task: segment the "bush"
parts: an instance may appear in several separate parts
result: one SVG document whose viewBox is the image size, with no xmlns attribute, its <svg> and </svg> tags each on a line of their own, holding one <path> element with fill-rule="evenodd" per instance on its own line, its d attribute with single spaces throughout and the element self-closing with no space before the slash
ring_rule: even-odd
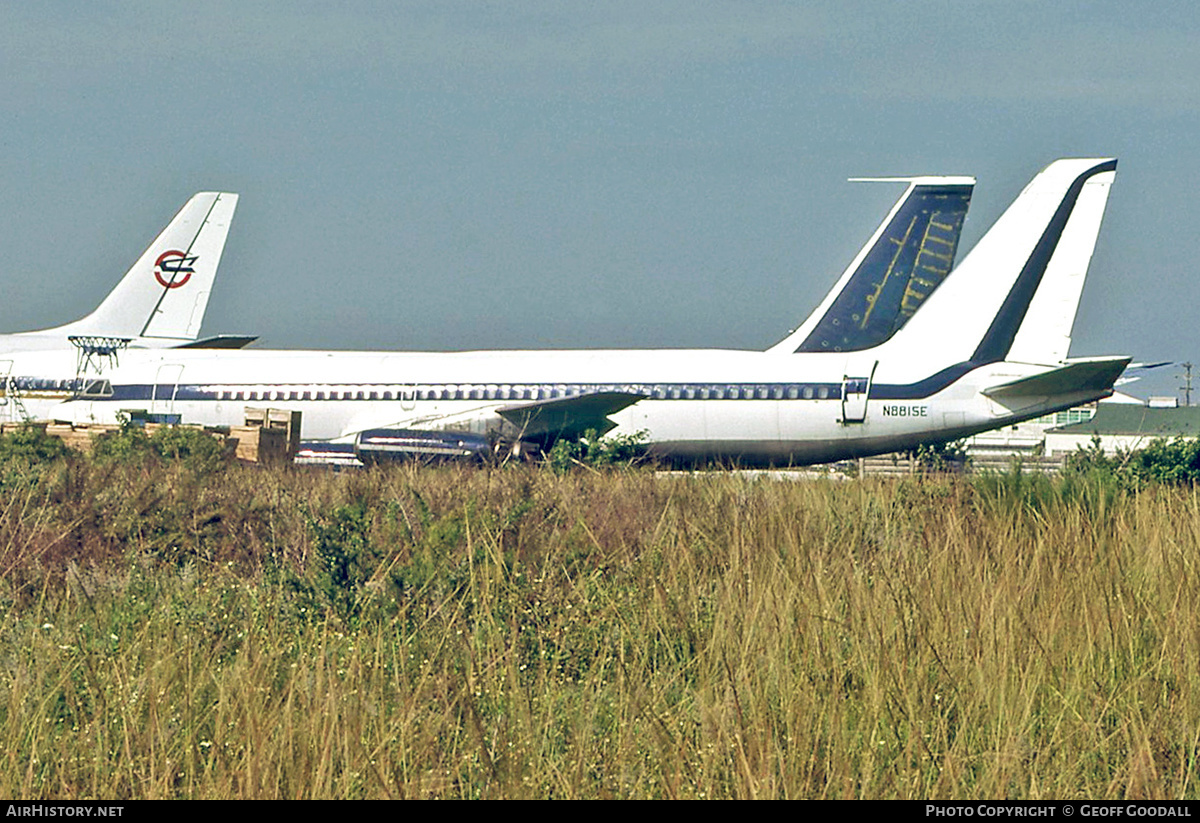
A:
<svg viewBox="0 0 1200 823">
<path fill-rule="evenodd" d="M 561 439 L 555 442 L 547 455 L 547 461 L 551 468 L 558 472 L 565 472 L 578 465 L 594 468 L 635 465 L 645 459 L 645 442 L 648 435 L 645 430 L 634 434 L 603 437 L 594 429 L 589 429 L 577 440 Z"/>
<path fill-rule="evenodd" d="M 148 436 L 143 428 L 124 425 L 120 431 L 100 438 L 96 442 L 92 454 L 93 459 L 100 462 L 128 464 L 142 464 L 153 459 L 181 463 L 199 472 L 206 473 L 216 470 L 225 464 L 227 455 L 223 443 L 209 433 L 200 429 L 178 426 L 163 427 Z"/>
<path fill-rule="evenodd" d="M 48 435 L 43 428 L 36 426 L 24 426 L 18 430 L 0 437 L 0 464 L 9 464 L 16 462 L 26 465 L 45 463 L 67 458 L 71 453 L 61 439 Z"/>
<path fill-rule="evenodd" d="M 120 431 L 100 437 L 95 442 L 90 456 L 95 462 L 125 464 L 144 463 L 154 456 L 154 450 L 143 428 L 123 425 Z"/>
<path fill-rule="evenodd" d="M 1194 439 L 1177 438 L 1173 440 L 1158 439 L 1142 450 L 1132 454 L 1129 466 L 1134 476 L 1143 481 L 1177 485 L 1182 484 L 1192 484 L 1200 480 L 1200 440 Z"/>
<path fill-rule="evenodd" d="M 965 440 L 958 441 L 920 444 L 917 448 L 907 452 L 908 457 L 916 460 L 921 470 L 928 472 L 942 472 L 959 470 L 967 464 L 969 460 L 967 453 Z"/>
<path fill-rule="evenodd" d="M 182 462 L 197 470 L 206 472 L 215 470 L 226 464 L 228 455 L 222 441 L 204 430 L 178 426 L 160 428 L 148 439 L 155 453 L 164 460 Z"/>
</svg>

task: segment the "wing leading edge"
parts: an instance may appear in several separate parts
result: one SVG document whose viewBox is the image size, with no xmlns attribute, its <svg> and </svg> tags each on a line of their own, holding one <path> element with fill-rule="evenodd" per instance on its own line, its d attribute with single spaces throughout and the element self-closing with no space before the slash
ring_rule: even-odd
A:
<svg viewBox="0 0 1200 823">
<path fill-rule="evenodd" d="M 599 434 L 605 434 L 617 425 L 607 417 L 624 409 L 643 399 L 645 395 L 622 392 L 599 392 L 501 407 L 495 412 L 518 429 L 520 439 L 536 441 L 548 441 L 561 438 L 578 438 L 589 430 L 595 430 Z"/>
</svg>

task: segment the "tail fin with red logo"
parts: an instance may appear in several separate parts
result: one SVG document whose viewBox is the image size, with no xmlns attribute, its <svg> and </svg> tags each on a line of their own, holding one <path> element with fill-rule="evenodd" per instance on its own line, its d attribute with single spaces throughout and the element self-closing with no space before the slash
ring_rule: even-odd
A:
<svg viewBox="0 0 1200 823">
<path fill-rule="evenodd" d="M 95 336 L 130 339 L 135 346 L 170 347 L 194 341 L 198 335 L 239 195 L 228 193 L 204 192 L 193 196 L 145 251 L 95 311 L 78 321 L 61 327 L 31 334 L 42 336 L 52 333 L 56 336 Z"/>
</svg>

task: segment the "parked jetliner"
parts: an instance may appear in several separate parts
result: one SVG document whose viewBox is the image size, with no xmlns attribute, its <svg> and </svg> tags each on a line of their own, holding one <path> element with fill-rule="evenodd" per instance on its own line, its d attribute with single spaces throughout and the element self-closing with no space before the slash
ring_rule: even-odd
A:
<svg viewBox="0 0 1200 823">
<path fill-rule="evenodd" d="M 222 337 L 196 341 L 238 199 L 236 194 L 207 192 L 194 195 L 145 251 L 95 311 L 80 320 L 53 329 L 0 335 L 0 356 L 11 352 L 66 348 L 71 337 L 79 340 L 92 339 L 95 346 L 156 348 L 189 345 L 229 346 L 242 345 L 254 338 Z"/>
<path fill-rule="evenodd" d="M 233 352 L 139 351 L 105 374 L 97 374 L 49 415 L 59 419 L 115 420 L 118 412 L 134 410 L 214 424 L 239 422 L 246 404 L 302 410 L 306 437 L 349 441 L 384 428 L 394 441 L 427 439 L 431 431 L 487 433 L 544 442 L 594 429 L 646 434 L 652 451 L 678 460 L 729 459 L 747 464 L 820 462 L 912 447 L 924 442 L 954 439 L 1107 396 L 1129 357 L 1066 359 L 1074 316 L 1116 169 L 1113 159 L 1058 160 L 1040 173 L 934 293 L 916 302 L 921 310 L 898 315 L 873 338 L 841 334 L 843 318 L 862 322 L 862 312 L 897 292 L 880 288 L 873 300 L 844 298 L 853 275 L 823 303 L 808 324 L 767 352 L 712 350 L 618 351 L 514 351 L 449 353 Z M 21 361 L 22 385 L 33 391 L 53 389 L 44 363 Z M 831 333 L 813 336 L 828 317 Z"/>
</svg>

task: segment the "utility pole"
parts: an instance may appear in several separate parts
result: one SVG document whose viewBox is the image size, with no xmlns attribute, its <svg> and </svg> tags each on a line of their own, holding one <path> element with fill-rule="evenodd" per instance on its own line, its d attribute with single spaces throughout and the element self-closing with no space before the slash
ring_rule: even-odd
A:
<svg viewBox="0 0 1200 823">
<path fill-rule="evenodd" d="M 1185 399 L 1185 407 L 1191 407 L 1192 379 L 1191 372 L 1194 364 L 1187 362 L 1182 364 L 1185 370 L 1185 384 L 1179 388 L 1184 391 Z"/>
</svg>

